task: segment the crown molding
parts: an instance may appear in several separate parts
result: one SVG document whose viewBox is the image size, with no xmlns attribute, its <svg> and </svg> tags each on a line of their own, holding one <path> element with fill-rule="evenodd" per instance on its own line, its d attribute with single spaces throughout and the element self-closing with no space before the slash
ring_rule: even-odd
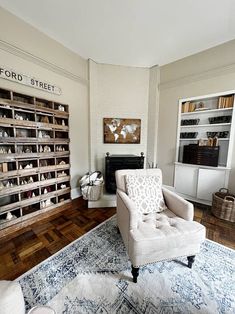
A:
<svg viewBox="0 0 235 314">
<path fill-rule="evenodd" d="M 181 85 L 185 85 L 198 81 L 206 79 L 209 79 L 217 76 L 221 76 L 226 74 L 235 73 L 235 62 L 231 64 L 226 66 L 219 67 L 209 70 L 203 72 L 199 74 L 196 74 L 185 76 L 181 78 L 174 80 L 172 80 L 162 83 L 159 84 L 160 89 L 163 90 L 170 88 L 173 88 Z"/>
<path fill-rule="evenodd" d="M 0 40 L 0 49 L 10 53 L 23 59 L 34 63 L 55 73 L 61 75 L 70 79 L 77 82 L 81 83 L 85 85 L 88 85 L 88 80 L 77 75 L 72 73 L 73 72 L 68 71 L 63 68 L 56 65 L 41 58 L 25 51 L 24 50 L 6 42 L 2 40 Z"/>
</svg>

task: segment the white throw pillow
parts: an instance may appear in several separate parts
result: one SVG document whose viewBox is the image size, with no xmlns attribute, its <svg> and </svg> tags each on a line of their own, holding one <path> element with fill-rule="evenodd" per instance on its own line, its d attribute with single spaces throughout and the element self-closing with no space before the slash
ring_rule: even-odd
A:
<svg viewBox="0 0 235 314">
<path fill-rule="evenodd" d="M 0 313 L 3 314 L 25 314 L 25 305 L 22 291 L 21 287 L 19 283 L 14 281 L 7 281 L 3 280 L 1 281 L 0 282 Z"/>
<path fill-rule="evenodd" d="M 136 206 L 137 210 L 141 213 L 145 213 L 160 212 L 167 208 L 166 207 L 163 196 L 162 191 L 162 186 L 161 177 L 152 175 L 125 175 L 126 184 L 126 188 L 128 196 L 132 199 Z"/>
</svg>

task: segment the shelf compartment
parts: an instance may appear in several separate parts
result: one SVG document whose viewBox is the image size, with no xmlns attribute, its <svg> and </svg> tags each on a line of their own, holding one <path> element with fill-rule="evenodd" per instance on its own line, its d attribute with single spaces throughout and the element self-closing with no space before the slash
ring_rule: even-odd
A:
<svg viewBox="0 0 235 314">
<path fill-rule="evenodd" d="M 50 144 L 51 145 L 39 145 L 38 148 L 38 153 L 42 154 L 45 153 L 53 153 L 54 151 L 54 145 Z"/>
<path fill-rule="evenodd" d="M 38 139 L 49 139 L 49 140 L 54 138 L 54 131 L 50 129 L 44 129 L 42 128 L 37 130 L 37 135 Z"/>
<path fill-rule="evenodd" d="M 57 203 L 56 197 L 54 197 L 50 198 L 52 197 L 48 198 L 44 200 L 42 200 L 40 204 L 40 208 L 43 209 L 53 208 Z"/>
<path fill-rule="evenodd" d="M 18 121 L 24 122 L 28 121 L 32 121 L 35 122 L 35 116 L 34 112 L 27 110 L 26 110 L 19 109 L 14 111 L 14 119 Z"/>
<path fill-rule="evenodd" d="M 20 187 L 23 188 L 27 187 L 28 189 L 32 188 L 36 184 L 37 187 L 38 183 L 38 174 L 32 174 L 34 175 L 30 175 L 20 176 L 19 179 Z"/>
<path fill-rule="evenodd" d="M 14 161 L 8 161 L 0 163 L 0 175 L 1 173 L 1 172 L 6 174 L 6 173 L 10 171 L 10 172 L 13 171 L 17 170 L 16 167 L 16 162 Z"/>
<path fill-rule="evenodd" d="M 12 194 L 17 193 L 19 186 L 17 184 L 17 179 L 15 178 L 11 179 L 1 180 L 0 183 L 0 196 L 6 196 Z"/>
<path fill-rule="evenodd" d="M 224 112 L 228 112 L 233 110 L 233 107 L 229 107 L 231 108 L 214 109 L 200 110 L 191 112 L 181 113 L 181 116 L 198 115 L 196 114 L 211 113 Z"/>
<path fill-rule="evenodd" d="M 57 126 L 68 127 L 68 118 L 66 117 L 55 117 L 54 120 L 54 124 Z"/>
<path fill-rule="evenodd" d="M 9 108 L 4 107 L 0 106 L 0 119 L 12 119 L 12 110 Z"/>
<path fill-rule="evenodd" d="M 14 220 L 17 220 L 21 215 L 20 208 L 17 208 L 7 213 L 6 213 L 1 214 L 0 212 L 0 225 L 3 224 L 7 224 L 11 222 L 15 223 L 14 222 Z"/>
<path fill-rule="evenodd" d="M 39 167 L 43 167 L 54 166 L 55 164 L 55 159 L 53 158 L 48 158 L 46 159 L 40 159 L 39 162 Z"/>
<path fill-rule="evenodd" d="M 37 153 L 37 147 L 36 143 L 35 145 L 30 145 L 23 143 L 17 143 L 17 149 L 16 153 L 19 154 L 23 154 L 21 155 L 28 154 Z"/>
<path fill-rule="evenodd" d="M 57 176 L 57 178 L 64 178 L 68 176 L 69 176 L 69 169 L 64 168 L 66 169 L 62 170 L 59 171 L 59 169 L 56 174 Z"/>
<path fill-rule="evenodd" d="M 31 189 L 26 191 L 21 192 L 21 201 L 24 202 L 26 200 L 32 200 L 36 197 L 40 195 L 39 190 L 39 188 L 33 188 L 35 189 Z"/>
<path fill-rule="evenodd" d="M 37 203 L 23 207 L 22 208 L 22 214 L 23 216 L 33 213 L 38 212 L 36 211 L 40 210 L 40 203 Z"/>
<path fill-rule="evenodd" d="M 62 190 L 60 191 L 61 193 L 62 194 L 58 195 L 58 204 L 59 204 L 70 199 L 70 192 L 66 192 L 67 189 Z"/>
<path fill-rule="evenodd" d="M 37 107 L 41 107 L 42 109 L 46 108 L 47 109 L 53 109 L 53 103 L 50 101 L 44 99 L 38 98 L 36 98 L 35 102 Z"/>
<path fill-rule="evenodd" d="M 34 97 L 33 97 L 23 94 L 13 92 L 13 101 L 20 102 L 22 104 L 34 104 Z"/>
<path fill-rule="evenodd" d="M 200 139 L 204 140 L 208 140 L 208 138 L 181 138 L 178 140 L 183 141 L 199 141 Z M 218 138 L 219 141 L 229 141 L 229 138 Z"/>
<path fill-rule="evenodd" d="M 0 155 L 10 155 L 15 153 L 15 146 L 11 144 L 5 143 L 7 144 L 4 144 L 0 145 Z"/>
<path fill-rule="evenodd" d="M 67 188 L 69 188 L 70 184 L 70 182 L 66 180 L 66 181 L 61 182 L 57 182 L 57 191 L 59 191 L 63 190 Z"/>
<path fill-rule="evenodd" d="M 5 195 L 0 197 L 0 213 L 2 213 L 8 211 L 9 211 L 18 207 L 20 207 L 19 195 L 17 194 L 12 194 L 14 195 L 9 195 L 5 196 Z"/>
<path fill-rule="evenodd" d="M 40 179 L 40 181 L 44 182 L 46 182 L 44 181 L 49 182 L 47 181 L 55 178 L 55 172 L 53 171 L 48 171 L 50 170 L 43 172 L 41 172 L 39 177 Z"/>
<path fill-rule="evenodd" d="M 68 105 L 62 104 L 55 102 L 54 103 L 54 110 L 58 111 L 56 112 L 59 113 L 68 113 Z"/>
<path fill-rule="evenodd" d="M 0 129 L 0 138 L 1 138 L 3 138 L 5 140 L 7 140 L 9 138 L 15 137 L 14 136 L 13 128 L 9 127 L 1 126 Z M 1 140 L 3 139 L 0 140 L 3 141 Z"/>
<path fill-rule="evenodd" d="M 39 113 L 40 112 L 36 113 L 36 122 L 40 123 L 38 124 L 41 125 L 39 124 L 45 125 L 43 124 L 47 125 L 49 124 L 53 125 L 53 114 L 51 113 L 43 113 L 41 112 Z"/>
<path fill-rule="evenodd" d="M 58 157 L 60 158 L 56 158 L 56 165 L 61 166 L 68 164 L 69 164 L 69 157 Z"/>
<path fill-rule="evenodd" d="M 56 145 L 55 148 L 55 152 L 59 153 L 62 152 L 69 152 L 69 145 L 65 145 L 63 144 L 61 145 Z"/>
<path fill-rule="evenodd" d="M 62 131 L 55 131 L 55 138 L 58 139 L 67 139 L 68 137 L 68 132 L 64 131 L 60 130 Z"/>
<path fill-rule="evenodd" d="M 21 138 L 23 142 L 24 137 L 25 138 L 35 138 L 36 136 L 36 129 L 28 128 L 24 127 L 26 128 L 17 127 L 16 130 L 16 138 Z"/>
<path fill-rule="evenodd" d="M 6 99 L 11 100 L 11 92 L 9 90 L 1 89 L 0 90 L 0 99 L 1 97 L 0 102 L 1 100 L 2 99 Z"/>
<path fill-rule="evenodd" d="M 231 126 L 231 123 L 219 123 L 215 124 L 206 124 L 190 125 L 180 126 L 181 129 L 188 128 L 192 128 L 207 127 L 205 128 L 210 127 L 227 126 Z"/>
<path fill-rule="evenodd" d="M 30 170 L 34 168 L 37 168 L 38 166 L 37 159 L 32 159 L 28 160 L 29 159 L 25 160 L 19 160 L 19 170 Z"/>
<path fill-rule="evenodd" d="M 42 186 L 41 187 L 41 195 L 51 194 L 49 193 L 54 192 L 56 191 L 56 187 L 55 183 L 50 185 L 49 184 L 48 186 L 48 182 L 46 182 L 47 184 L 46 184 Z"/>
</svg>

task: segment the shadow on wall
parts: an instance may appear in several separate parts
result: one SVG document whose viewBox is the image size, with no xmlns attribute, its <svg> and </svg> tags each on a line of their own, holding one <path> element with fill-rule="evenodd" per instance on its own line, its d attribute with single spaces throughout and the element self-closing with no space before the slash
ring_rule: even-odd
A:
<svg viewBox="0 0 235 314">
<path fill-rule="evenodd" d="M 232 168 L 230 173 L 229 184 L 228 186 L 230 193 L 235 194 L 235 179 L 234 181 L 235 175 L 235 168 Z"/>
<path fill-rule="evenodd" d="M 80 188 L 79 179 L 80 181 L 81 177 L 82 176 L 76 175 L 72 177 L 71 178 L 71 185 L 72 189 L 75 188 Z"/>
</svg>

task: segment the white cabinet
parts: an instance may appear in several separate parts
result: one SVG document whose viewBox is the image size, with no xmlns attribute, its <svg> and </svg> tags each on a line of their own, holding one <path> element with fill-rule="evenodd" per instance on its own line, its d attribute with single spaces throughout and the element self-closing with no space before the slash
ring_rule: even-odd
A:
<svg viewBox="0 0 235 314">
<path fill-rule="evenodd" d="M 179 103 L 178 126 L 177 137 L 174 182 L 174 187 L 176 192 L 189 199 L 208 204 L 212 201 L 212 194 L 223 187 L 227 188 L 232 159 L 232 155 L 235 130 L 235 120 L 234 99 L 235 91 L 231 91 L 216 94 L 190 98 L 191 99 L 181 99 Z M 197 147 L 198 143 L 208 143 L 208 137 L 218 137 L 218 142 L 219 150 L 206 144 L 203 148 Z M 202 150 L 210 152 L 215 151 L 219 151 L 216 162 L 211 160 L 215 156 L 205 158 L 200 155 Z M 195 144 L 190 153 L 190 159 L 185 153 L 187 145 L 187 151 L 193 147 L 189 144 Z"/>
<path fill-rule="evenodd" d="M 175 179 L 174 183 L 175 191 L 179 194 L 188 199 L 197 201 L 202 203 L 209 204 L 211 203 L 213 193 L 223 187 L 226 187 L 228 179 L 229 174 L 229 170 L 221 168 L 221 167 L 213 169 L 213 167 L 210 167 L 184 164 L 180 163 L 176 163 L 175 168 Z"/>
<path fill-rule="evenodd" d="M 181 165 L 183 166 L 176 166 L 175 169 L 175 188 L 177 192 L 188 195 L 192 197 L 196 197 L 197 189 L 197 185 L 198 169 L 194 167 L 190 167 Z"/>
<path fill-rule="evenodd" d="M 210 201 L 212 200 L 212 195 L 214 192 L 219 190 L 220 188 L 225 186 L 226 172 L 225 170 L 209 169 L 200 169 L 200 167 L 198 172 L 197 193 L 197 199 L 200 199 Z"/>
</svg>

